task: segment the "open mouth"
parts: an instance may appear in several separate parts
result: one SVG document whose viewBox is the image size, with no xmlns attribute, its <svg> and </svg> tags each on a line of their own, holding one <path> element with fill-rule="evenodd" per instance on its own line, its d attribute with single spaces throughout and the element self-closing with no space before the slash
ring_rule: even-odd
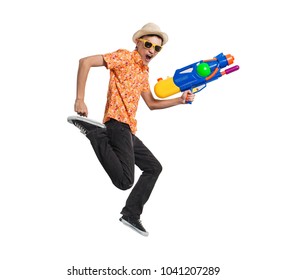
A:
<svg viewBox="0 0 286 280">
<path fill-rule="evenodd" d="M 152 58 L 152 56 L 147 54 L 145 57 L 147 62 L 148 61 L 149 62 Z"/>
</svg>

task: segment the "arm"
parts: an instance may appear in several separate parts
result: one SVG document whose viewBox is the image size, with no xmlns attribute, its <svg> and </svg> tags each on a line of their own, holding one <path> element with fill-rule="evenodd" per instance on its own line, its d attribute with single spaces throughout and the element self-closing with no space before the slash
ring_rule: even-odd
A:
<svg viewBox="0 0 286 280">
<path fill-rule="evenodd" d="M 163 109 L 182 104 L 186 104 L 186 101 L 193 101 L 195 96 L 190 90 L 186 90 L 188 91 L 183 92 L 182 96 L 177 98 L 161 100 L 157 99 L 155 99 L 150 91 L 148 92 L 143 92 L 141 95 L 143 99 L 151 111 L 152 110 L 159 109 Z"/>
<path fill-rule="evenodd" d="M 106 64 L 104 60 L 102 55 L 93 55 L 95 56 L 91 56 L 80 59 L 79 64 L 77 76 L 77 87 L 76 98 L 74 108 L 75 112 L 82 116 L 86 116 L 86 118 L 88 114 L 88 110 L 86 105 L 84 102 L 85 92 L 85 88 L 88 75 L 90 68 L 93 67 L 106 66 Z"/>
</svg>

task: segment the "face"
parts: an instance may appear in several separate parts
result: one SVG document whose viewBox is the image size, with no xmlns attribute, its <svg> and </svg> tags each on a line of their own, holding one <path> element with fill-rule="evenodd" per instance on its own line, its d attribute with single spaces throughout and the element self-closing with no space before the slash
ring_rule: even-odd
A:
<svg viewBox="0 0 286 280">
<path fill-rule="evenodd" d="M 142 39 L 151 43 L 154 45 L 150 47 L 152 48 L 146 48 L 145 44 L 147 43 L 138 39 L 137 42 L 137 49 L 145 65 L 148 65 L 151 60 L 158 54 L 158 51 L 156 51 L 154 46 L 156 45 L 161 46 L 162 44 L 162 39 L 156 36 L 145 36 L 140 39 Z M 147 44 L 148 46 L 148 43 Z"/>
</svg>

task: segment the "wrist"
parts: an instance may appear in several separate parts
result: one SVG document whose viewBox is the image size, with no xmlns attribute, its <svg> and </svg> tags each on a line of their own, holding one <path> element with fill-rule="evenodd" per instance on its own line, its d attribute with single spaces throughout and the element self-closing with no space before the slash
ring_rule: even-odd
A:
<svg viewBox="0 0 286 280">
<path fill-rule="evenodd" d="M 183 97 L 178 97 L 178 104 L 185 104 L 185 101 Z"/>
</svg>

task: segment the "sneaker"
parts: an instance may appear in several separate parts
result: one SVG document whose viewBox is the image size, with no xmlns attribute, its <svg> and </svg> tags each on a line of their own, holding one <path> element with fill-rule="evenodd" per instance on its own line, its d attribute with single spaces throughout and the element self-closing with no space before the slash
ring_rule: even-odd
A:
<svg viewBox="0 0 286 280">
<path fill-rule="evenodd" d="M 69 116 L 67 119 L 68 122 L 75 125 L 76 127 L 80 129 L 81 133 L 82 133 L 85 135 L 87 135 L 87 133 L 93 130 L 96 130 L 96 127 L 105 128 L 107 127 L 103 124 L 87 118 L 86 117 L 76 116 Z"/>
<path fill-rule="evenodd" d="M 148 236 L 149 234 L 145 229 L 142 224 L 140 220 L 138 219 L 136 219 L 126 216 L 123 215 L 119 220 L 124 224 L 127 226 L 128 226 L 137 232 L 144 236 Z"/>
</svg>

